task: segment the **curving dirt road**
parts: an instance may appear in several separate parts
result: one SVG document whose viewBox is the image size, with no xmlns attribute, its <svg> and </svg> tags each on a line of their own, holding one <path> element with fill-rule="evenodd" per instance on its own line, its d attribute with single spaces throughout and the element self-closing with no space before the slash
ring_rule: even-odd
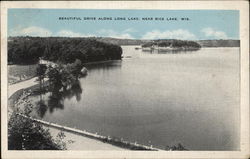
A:
<svg viewBox="0 0 250 159">
<path fill-rule="evenodd" d="M 39 81 L 36 81 L 37 77 L 33 77 L 35 78 L 32 78 L 28 80 L 16 83 L 17 84 L 8 85 L 8 98 L 12 95 L 17 91 L 21 89 L 27 88 L 31 86 L 35 85 L 39 83 Z"/>
</svg>

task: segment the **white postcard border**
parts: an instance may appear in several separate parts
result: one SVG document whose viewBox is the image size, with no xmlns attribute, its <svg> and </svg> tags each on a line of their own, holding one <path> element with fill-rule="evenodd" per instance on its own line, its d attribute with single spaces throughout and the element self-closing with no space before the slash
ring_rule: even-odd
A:
<svg viewBox="0 0 250 159">
<path fill-rule="evenodd" d="M 55 1 L 51 2 L 41 1 L 8 1 L 1 2 L 1 82 L 1 147 L 2 157 L 5 158 L 80 158 L 250 158 L 249 149 L 249 11 L 249 5 L 247 1 L 168 1 L 80 1 Z M 241 139 L 240 143 L 241 149 L 240 151 L 186 151 L 182 152 L 178 151 L 164 151 L 160 152 L 138 151 L 8 151 L 7 148 L 7 83 L 7 8 L 34 8 L 59 9 L 57 8 L 66 9 L 145 9 L 188 10 L 240 10 L 240 24 L 241 70 L 241 113 Z"/>
</svg>

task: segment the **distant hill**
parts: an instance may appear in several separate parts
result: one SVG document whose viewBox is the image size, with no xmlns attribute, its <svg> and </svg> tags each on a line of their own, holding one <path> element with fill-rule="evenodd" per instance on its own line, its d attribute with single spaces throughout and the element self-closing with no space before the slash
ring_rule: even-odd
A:
<svg viewBox="0 0 250 159">
<path fill-rule="evenodd" d="M 203 47 L 240 47 L 240 40 L 198 40 L 197 43 L 198 43 Z"/>
<path fill-rule="evenodd" d="M 99 41 L 107 43 L 111 43 L 117 45 L 142 45 L 150 42 L 154 42 L 158 40 L 148 40 L 130 39 L 122 39 L 101 37 L 97 37 L 93 39 L 97 39 L 95 40 Z M 194 42 L 196 42 L 202 46 L 200 47 L 240 47 L 240 40 L 198 40 Z M 163 39 L 162 39 L 160 40 L 165 40 Z"/>
<path fill-rule="evenodd" d="M 116 38 L 102 37 L 95 37 L 97 38 L 93 38 L 96 39 L 98 41 L 106 43 L 111 43 L 117 45 L 141 45 L 151 41 L 153 40 L 147 40 L 131 39 L 120 39 Z"/>
</svg>

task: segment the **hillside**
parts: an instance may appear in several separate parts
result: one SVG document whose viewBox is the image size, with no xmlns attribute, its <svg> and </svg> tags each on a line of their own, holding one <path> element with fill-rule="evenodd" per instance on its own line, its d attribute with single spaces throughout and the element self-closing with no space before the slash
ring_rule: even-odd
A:
<svg viewBox="0 0 250 159">
<path fill-rule="evenodd" d="M 80 59 L 83 63 L 96 61 L 107 60 L 112 60 L 121 59 L 122 52 L 122 48 L 120 46 L 108 43 L 101 42 L 96 40 L 92 38 L 77 38 L 55 37 L 9 37 L 8 40 L 8 63 L 17 64 L 25 64 L 36 63 L 41 57 L 46 60 L 55 61 L 53 62 L 71 63 L 75 61 L 76 59 Z"/>
<path fill-rule="evenodd" d="M 240 40 L 200 40 L 196 42 L 198 43 L 203 47 L 240 47 Z"/>
<path fill-rule="evenodd" d="M 139 45 L 144 44 L 151 41 L 152 40 L 147 40 L 131 39 L 119 39 L 115 38 L 103 37 L 96 37 L 98 38 L 93 38 L 96 39 L 98 41 L 104 42 L 107 43 L 111 43 L 117 45 Z"/>
<path fill-rule="evenodd" d="M 97 37 L 92 39 L 97 39 L 95 40 L 107 43 L 111 43 L 117 45 L 141 45 L 145 44 L 149 42 L 158 41 L 156 40 L 148 40 L 130 39 L 120 39 L 116 38 L 102 37 Z M 197 41 L 193 40 L 203 47 L 239 47 L 240 45 L 240 40 L 196 40 Z M 171 40 L 169 39 L 160 39 L 163 40 Z"/>
</svg>

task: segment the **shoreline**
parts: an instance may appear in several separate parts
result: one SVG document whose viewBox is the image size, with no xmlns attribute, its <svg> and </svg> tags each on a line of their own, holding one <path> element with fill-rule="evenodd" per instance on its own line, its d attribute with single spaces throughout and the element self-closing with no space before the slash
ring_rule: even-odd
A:
<svg viewBox="0 0 250 159">
<path fill-rule="evenodd" d="M 99 64 L 111 62 L 120 61 L 123 59 L 121 58 L 122 59 L 112 60 L 107 60 L 101 61 L 91 62 L 83 63 L 83 65 L 86 65 Z"/>
<path fill-rule="evenodd" d="M 57 133 L 56 132 L 62 131 L 77 140 L 76 145 L 77 143 L 80 146 L 84 144 L 87 146 L 83 146 L 84 151 L 85 149 L 90 150 L 88 149 L 92 147 L 95 150 L 128 150 L 137 150 L 158 151 L 162 149 L 154 148 L 152 145 L 151 147 L 143 145 L 136 143 L 134 143 L 117 138 L 111 138 L 108 136 L 104 136 L 96 134 L 91 133 L 84 130 L 84 131 L 77 129 L 60 125 L 37 119 L 29 117 L 33 122 L 37 122 L 41 124 L 45 127 L 48 128 L 51 133 L 52 133 L 53 137 L 56 137 Z M 10 116 L 12 111 L 11 104 L 10 105 L 11 102 L 14 106 L 15 101 L 19 99 L 20 95 L 25 91 L 29 91 L 35 88 L 40 83 L 37 83 L 36 78 L 38 77 L 33 77 L 32 79 L 24 81 L 19 82 L 19 83 L 11 85 L 8 86 L 8 116 Z M 73 146 L 71 146 L 72 150 L 79 149 L 79 147 L 75 146 L 74 145 L 74 143 L 72 143 Z M 21 114 L 19 115 L 21 115 L 27 118 L 29 118 Z M 111 62 L 109 61 L 103 61 L 106 62 Z M 25 83 L 25 85 L 22 84 Z"/>
<path fill-rule="evenodd" d="M 83 67 L 85 65 L 98 64 L 112 62 L 116 61 L 120 61 L 123 59 L 121 58 L 122 59 L 112 60 L 104 60 L 100 61 L 92 62 L 83 63 Z M 13 83 L 8 83 L 8 90 L 10 85 L 11 86 L 22 82 L 24 82 L 30 80 L 34 78 L 37 78 L 37 76 L 32 76 L 34 77 L 30 77 L 26 79 L 17 81 Z M 7 64 L 7 66 L 16 65 L 23 65 L 21 64 Z M 46 61 L 48 60 L 43 60 Z M 50 62 L 52 61 L 47 61 Z M 38 64 L 40 63 L 35 63 Z"/>
<path fill-rule="evenodd" d="M 28 117 L 22 114 L 19 114 L 20 116 L 31 119 L 34 123 L 35 122 L 39 123 L 47 127 L 51 128 L 51 127 L 61 131 L 70 133 L 76 135 L 80 135 L 81 137 L 85 137 L 89 139 L 93 139 L 93 140 L 101 142 L 107 144 L 115 146 L 123 149 L 130 150 L 140 150 L 157 151 L 161 151 L 161 149 L 155 148 L 152 145 L 151 147 L 139 144 L 135 142 L 136 143 L 134 143 L 120 139 L 114 138 L 107 136 L 100 135 L 96 133 L 91 133 L 85 130 L 82 130 L 65 126 L 37 119 L 30 117 Z"/>
</svg>

